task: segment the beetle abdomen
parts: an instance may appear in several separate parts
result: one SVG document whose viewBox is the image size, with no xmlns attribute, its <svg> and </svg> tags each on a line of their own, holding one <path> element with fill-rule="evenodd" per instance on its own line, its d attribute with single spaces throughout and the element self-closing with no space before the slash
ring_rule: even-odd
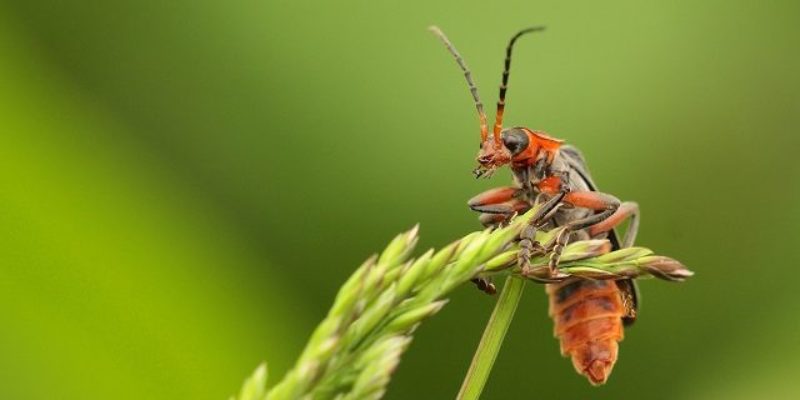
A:
<svg viewBox="0 0 800 400">
<path fill-rule="evenodd" d="M 618 344 L 623 338 L 622 318 L 626 313 L 621 291 L 613 281 L 596 281 L 581 279 L 574 279 L 562 283 L 546 285 L 546 290 L 550 298 L 549 314 L 554 321 L 554 334 L 560 341 L 562 356 L 570 356 L 577 372 L 586 376 L 593 385 L 599 385 L 605 383 L 617 359 Z"/>
</svg>

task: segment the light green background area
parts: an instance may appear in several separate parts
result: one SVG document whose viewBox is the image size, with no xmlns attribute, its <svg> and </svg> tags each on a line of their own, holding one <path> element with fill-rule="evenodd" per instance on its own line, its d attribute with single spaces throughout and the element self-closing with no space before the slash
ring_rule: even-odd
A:
<svg viewBox="0 0 800 400">
<path fill-rule="evenodd" d="M 622 342 L 619 362 L 607 386 L 593 389 L 559 356 L 542 288 L 529 285 L 485 393 L 485 398 L 589 398 L 708 399 L 797 398 L 800 394 L 800 320 L 798 228 L 800 224 L 800 138 L 800 3 L 787 1 L 573 2 L 227 2 L 191 1 L 42 2 L 6 0 L 0 3 L 0 399 L 221 399 L 232 393 L 261 360 L 268 360 L 273 383 L 289 368 L 341 283 L 358 264 L 398 232 L 420 221 L 423 247 L 440 246 L 479 226 L 464 201 L 479 191 L 509 182 L 508 172 L 484 182 L 471 179 L 479 132 L 468 92 L 455 63 L 425 27 L 435 22 L 445 30 L 471 66 L 486 104 L 494 104 L 506 40 L 517 29 L 537 23 L 549 26 L 544 34 L 523 38 L 516 49 L 506 116 L 507 124 L 542 129 L 583 149 L 599 187 L 623 199 L 639 201 L 644 215 L 638 243 L 679 259 L 698 273 L 688 284 L 643 281 L 641 317 Z M 388 399 L 453 398 L 495 300 L 465 286 L 439 315 L 420 328 L 389 389 Z"/>
</svg>

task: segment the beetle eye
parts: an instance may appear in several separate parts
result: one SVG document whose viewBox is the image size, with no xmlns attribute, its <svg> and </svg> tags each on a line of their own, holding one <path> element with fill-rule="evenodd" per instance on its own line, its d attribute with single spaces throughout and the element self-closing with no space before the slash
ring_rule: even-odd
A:
<svg viewBox="0 0 800 400">
<path fill-rule="evenodd" d="M 509 151 L 513 156 L 518 154 L 528 147 L 529 143 L 528 137 L 525 132 L 521 130 L 516 129 L 504 132 L 502 138 L 504 145 Z"/>
</svg>

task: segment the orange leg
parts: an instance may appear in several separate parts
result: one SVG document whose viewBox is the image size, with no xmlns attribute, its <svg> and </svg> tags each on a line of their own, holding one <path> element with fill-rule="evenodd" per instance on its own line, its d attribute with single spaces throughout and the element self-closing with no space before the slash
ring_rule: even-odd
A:
<svg viewBox="0 0 800 400">
<path fill-rule="evenodd" d="M 522 197 L 523 191 L 517 187 L 500 187 L 491 189 L 479 194 L 468 201 L 468 205 L 472 210 L 480 212 L 479 222 L 486 227 L 496 227 L 505 224 L 514 214 L 523 213 L 529 209 L 530 205 Z M 491 295 L 496 294 L 496 287 L 489 279 L 480 277 L 471 280 L 479 290 Z"/>
<path fill-rule="evenodd" d="M 468 201 L 469 207 L 475 211 L 481 212 L 479 219 L 482 224 L 487 227 L 496 226 L 503 224 L 512 216 L 517 213 L 523 213 L 530 209 L 529 203 L 522 198 L 523 191 L 517 187 L 500 187 L 491 189 L 479 194 Z"/>
<path fill-rule="evenodd" d="M 594 210 L 599 212 L 590 216 L 570 222 L 564 228 L 557 236 L 552 246 L 550 259 L 549 263 L 550 273 L 555 274 L 563 250 L 567 243 L 570 234 L 574 231 L 589 228 L 601 224 L 616 214 L 620 208 L 621 203 L 617 198 L 611 195 L 599 192 L 589 191 L 577 191 L 567 193 L 564 197 L 563 202 L 570 205 Z M 616 224 L 612 224 L 605 231 L 601 230 L 597 233 L 608 231 L 621 222 L 621 218 Z"/>
<path fill-rule="evenodd" d="M 635 240 L 638 230 L 640 217 L 639 216 L 639 207 L 637 203 L 633 202 L 623 202 L 613 214 L 606 219 L 596 224 L 589 227 L 589 235 L 593 237 L 599 234 L 610 231 L 621 224 L 626 218 L 630 217 L 630 224 L 625 233 L 621 246 L 623 248 L 631 247 Z"/>
<path fill-rule="evenodd" d="M 473 210 L 481 212 L 488 206 L 495 205 L 507 202 L 519 197 L 521 193 L 521 188 L 509 186 L 507 187 L 500 187 L 487 190 L 475 196 L 468 201 L 468 206 Z"/>
</svg>

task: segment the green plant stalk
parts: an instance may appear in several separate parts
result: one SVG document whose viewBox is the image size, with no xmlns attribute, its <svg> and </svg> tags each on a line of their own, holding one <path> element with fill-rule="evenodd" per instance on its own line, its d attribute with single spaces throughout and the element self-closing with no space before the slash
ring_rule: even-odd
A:
<svg viewBox="0 0 800 400">
<path fill-rule="evenodd" d="M 487 381 L 497 356 L 521 298 L 526 281 L 521 278 L 511 275 L 507 277 L 501 293 L 486 327 L 457 397 L 458 400 L 475 400 L 479 398 Z"/>
</svg>

